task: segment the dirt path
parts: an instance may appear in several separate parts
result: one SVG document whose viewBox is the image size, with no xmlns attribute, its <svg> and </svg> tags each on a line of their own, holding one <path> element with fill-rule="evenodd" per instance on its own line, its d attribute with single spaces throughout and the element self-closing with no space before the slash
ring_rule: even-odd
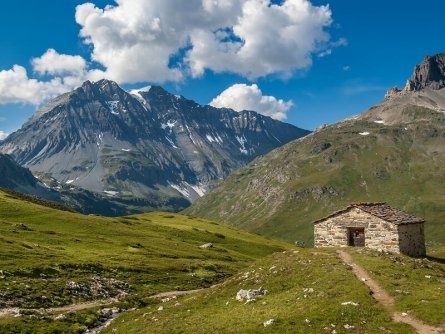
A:
<svg viewBox="0 0 445 334">
<path fill-rule="evenodd" d="M 78 311 L 96 307 L 105 306 L 114 303 L 119 300 L 115 298 L 113 299 L 101 300 L 95 301 L 78 303 L 64 306 L 63 307 L 34 309 L 8 308 L 0 309 L 0 318 L 9 317 L 19 316 L 22 310 L 28 313 L 54 314 L 61 313 L 66 313 Z M 196 293 L 207 289 L 202 288 L 202 289 L 191 290 L 181 291 L 171 291 L 159 293 L 155 295 L 148 297 L 154 299 L 166 298 L 175 296 L 186 295 Z M 214 288 L 219 285 L 215 285 L 210 287 L 210 289 Z"/>
<path fill-rule="evenodd" d="M 79 303 L 75 304 L 68 305 L 61 307 L 51 308 L 43 309 L 45 308 L 37 309 L 32 309 L 10 308 L 0 309 L 0 318 L 5 317 L 12 317 L 16 316 L 20 314 L 22 310 L 30 313 L 42 313 L 48 314 L 65 313 L 78 311 L 96 307 L 108 305 L 117 301 L 117 299 L 109 299 L 107 300 L 100 300 L 96 301 Z"/>
<path fill-rule="evenodd" d="M 177 291 L 173 291 L 165 292 L 150 296 L 149 298 L 155 299 L 172 297 L 176 296 L 185 295 L 191 294 L 206 290 L 207 289 L 197 289 L 195 290 Z"/>
<path fill-rule="evenodd" d="M 390 312 L 394 321 L 405 323 L 413 327 L 418 334 L 429 334 L 442 333 L 441 328 L 434 327 L 426 324 L 413 316 L 395 311 L 394 302 L 394 298 L 385 291 L 377 282 L 372 279 L 364 268 L 353 262 L 351 255 L 342 250 L 338 250 L 337 252 L 344 263 L 351 266 L 352 270 L 356 277 L 369 287 L 373 294 L 372 296 Z"/>
</svg>

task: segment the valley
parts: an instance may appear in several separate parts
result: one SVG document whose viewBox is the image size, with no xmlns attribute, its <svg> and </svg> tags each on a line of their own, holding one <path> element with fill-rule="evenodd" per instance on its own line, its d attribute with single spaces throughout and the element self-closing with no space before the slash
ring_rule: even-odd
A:
<svg viewBox="0 0 445 334">
<path fill-rule="evenodd" d="M 18 317 L 0 318 L 0 333 L 47 333 L 53 331 L 77 333 L 98 320 L 97 308 L 80 310 L 71 314 L 64 321 L 54 321 L 53 315 L 40 314 L 40 309 L 63 307 L 68 305 L 96 301 L 107 301 L 108 307 L 114 305 L 126 308 L 138 307 L 153 303 L 149 296 L 161 292 L 175 290 L 187 290 L 208 287 L 229 277 L 258 257 L 289 248 L 287 244 L 244 232 L 222 225 L 191 217 L 167 213 L 156 213 L 116 218 L 108 218 L 96 216 L 84 216 L 73 212 L 62 211 L 19 199 L 11 194 L 0 192 L 0 271 L 0 309 L 11 309 L 20 308 L 24 312 Z M 213 245 L 209 248 L 199 247 L 209 243 Z"/>
<path fill-rule="evenodd" d="M 173 0 L 51 1 L 5 1 L 0 12 L 2 39 L 0 57 L 0 334 L 445 334 L 445 59 L 442 22 L 445 2 L 368 1 L 256 0 Z"/>
</svg>

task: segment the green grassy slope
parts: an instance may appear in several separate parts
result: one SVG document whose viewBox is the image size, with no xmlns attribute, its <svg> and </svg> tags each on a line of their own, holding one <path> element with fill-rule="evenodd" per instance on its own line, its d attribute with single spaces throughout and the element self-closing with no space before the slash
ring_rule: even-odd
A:
<svg viewBox="0 0 445 334">
<path fill-rule="evenodd" d="M 259 260 L 249 268 L 230 279 L 223 285 L 192 296 L 181 296 L 175 299 L 130 312 L 120 317 L 107 328 L 103 333 L 139 334 L 148 333 L 311 333 L 414 333 L 408 325 L 391 323 L 389 314 L 378 305 L 371 296 L 367 287 L 355 277 L 350 268 L 342 263 L 333 250 L 298 249 L 275 254 Z M 269 290 L 267 294 L 250 303 L 236 301 L 235 296 L 240 289 L 256 289 L 260 287 Z M 270 326 L 264 327 L 263 323 L 271 319 L 275 320 Z M 341 305 L 348 302 L 358 303 L 358 305 Z M 161 305 L 164 310 L 158 310 Z"/>
<path fill-rule="evenodd" d="M 398 311 L 409 313 L 429 324 L 438 325 L 445 325 L 445 308 L 443 307 L 445 300 L 445 291 L 444 287 L 445 277 L 445 253 L 443 252 L 437 257 L 432 257 L 425 259 L 414 259 L 404 256 L 399 255 L 383 254 L 373 251 L 364 249 L 359 249 L 351 253 L 355 262 L 364 267 L 370 272 L 372 278 L 378 282 L 389 294 L 395 297 L 395 306 Z"/>
<path fill-rule="evenodd" d="M 161 291 L 195 289 L 209 286 L 233 274 L 256 258 L 287 248 L 287 244 L 237 230 L 228 226 L 186 216 L 168 213 L 154 213 L 118 218 L 106 218 L 95 216 L 86 216 L 71 212 L 61 211 L 18 199 L 12 195 L 0 191 L 0 308 L 11 307 L 31 308 L 54 307 L 90 300 L 103 299 L 120 296 L 130 305 L 142 305 L 147 302 L 149 295 Z M 26 332 L 25 323 L 31 321 L 30 327 L 47 332 L 49 327 L 54 325 L 52 319 L 43 321 L 18 318 L 13 320 L 0 320 L 0 332 Z M 72 320 L 72 325 L 60 324 L 67 327 L 66 332 L 75 332 L 75 328 L 84 328 L 82 322 L 93 323 L 95 318 L 86 315 Z M 211 242 L 214 248 L 203 249 L 198 246 Z"/>
<path fill-rule="evenodd" d="M 415 214 L 427 220 L 426 228 L 427 240 L 445 243 L 445 115 L 432 110 L 408 105 L 400 112 L 404 124 L 386 125 L 363 119 L 354 119 L 324 128 L 308 136 L 273 151 L 234 173 L 214 190 L 199 200 L 185 212 L 292 242 L 298 240 L 311 244 L 313 235 L 312 221 L 320 218 L 353 202 L 364 201 L 385 201 L 394 206 Z"/>
</svg>

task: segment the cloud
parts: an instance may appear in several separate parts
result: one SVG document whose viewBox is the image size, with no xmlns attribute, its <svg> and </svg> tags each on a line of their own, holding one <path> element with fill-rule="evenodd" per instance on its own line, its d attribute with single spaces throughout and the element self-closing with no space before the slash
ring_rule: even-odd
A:
<svg viewBox="0 0 445 334">
<path fill-rule="evenodd" d="M 48 49 L 41 57 L 32 59 L 31 62 L 33 68 L 38 74 L 45 75 L 67 75 L 82 76 L 86 73 L 87 64 L 85 60 L 80 56 L 76 56 L 61 54 L 57 53 L 54 49 Z"/>
<path fill-rule="evenodd" d="M 328 43 L 326 48 L 320 52 L 318 53 L 318 57 L 321 58 L 331 55 L 333 53 L 333 49 L 344 46 L 347 46 L 348 44 L 348 40 L 345 38 L 341 38 L 336 41 L 332 41 Z"/>
<path fill-rule="evenodd" d="M 348 65 L 346 65 L 342 67 L 343 70 L 347 72 L 351 70 L 351 67 Z"/>
<path fill-rule="evenodd" d="M 294 105 L 292 101 L 285 101 L 281 99 L 278 99 L 272 96 L 265 96 L 256 84 L 249 85 L 243 84 L 235 84 L 224 91 L 218 96 L 211 101 L 210 105 L 215 107 L 222 108 L 224 107 L 233 109 L 237 111 L 248 110 L 252 110 L 264 115 L 269 116 L 275 119 L 282 120 L 287 118 L 287 113 Z"/>
<path fill-rule="evenodd" d="M 5 139 L 9 134 L 5 132 L 0 130 L 0 141 Z"/>
<path fill-rule="evenodd" d="M 15 64 L 12 69 L 0 71 L 0 103 L 27 103 L 36 105 L 56 95 L 59 95 L 67 91 L 70 88 L 64 82 L 62 78 L 56 78 L 46 81 L 40 81 L 36 79 L 29 78 L 27 71 L 24 67 Z"/>
<path fill-rule="evenodd" d="M 11 69 L 0 71 L 0 104 L 13 103 L 20 103 L 38 105 L 53 97 L 64 93 L 75 88 L 88 78 L 102 77 L 97 74 L 97 70 L 87 70 L 88 65 L 85 59 L 79 56 L 60 54 L 53 49 L 48 49 L 42 56 L 32 59 L 31 63 L 33 71 L 38 76 L 48 76 L 43 80 L 30 77 L 26 68 L 19 65 L 14 65 Z"/>
<path fill-rule="evenodd" d="M 308 0 L 283 0 L 279 2 L 268 0 L 115 0 L 115 4 L 100 8 L 91 2 L 76 6 L 75 19 L 80 26 L 80 36 L 85 44 L 90 46 L 91 53 L 88 57 L 60 54 L 54 49 L 49 49 L 42 55 L 31 60 L 34 77 L 30 77 L 23 66 L 16 65 L 12 69 L 0 71 L 0 87 L 8 87 L 0 92 L 0 103 L 16 102 L 37 104 L 61 92 L 70 90 L 86 79 L 96 81 L 103 78 L 114 80 L 121 84 L 145 82 L 161 83 L 166 82 L 181 82 L 188 77 L 201 77 L 206 71 L 233 73 L 251 79 L 275 74 L 284 77 L 290 77 L 297 71 L 311 66 L 313 57 L 332 53 L 333 48 L 347 44 L 346 39 L 332 41 L 328 30 L 332 23 L 332 13 L 329 6 L 315 6 Z M 12 80 L 20 84 L 16 87 L 9 88 Z M 25 91 L 25 86 L 31 90 Z"/>
<path fill-rule="evenodd" d="M 109 6 L 101 9 L 90 3 L 79 5 L 76 10 L 76 22 L 82 26 L 80 34 L 86 43 L 93 47 L 92 59 L 105 67 L 106 76 L 119 82 L 162 81 L 181 81 L 188 72 L 194 77 L 202 76 L 206 70 L 235 73 L 250 78 L 255 78 L 278 73 L 291 75 L 292 71 L 309 67 L 312 62 L 311 57 L 313 53 L 317 53 L 332 47 L 329 42 L 330 37 L 326 30 L 332 23 L 331 12 L 328 6 L 314 6 L 307 0 L 285 0 L 280 4 L 274 4 L 269 0 L 193 0 L 185 2 L 181 0 L 117 0 L 117 6 Z"/>
<path fill-rule="evenodd" d="M 215 72 L 230 72 L 239 74 L 252 79 L 276 73 L 291 75 L 294 70 L 308 68 L 312 63 L 311 57 L 313 53 L 320 52 L 328 46 L 329 35 L 324 29 L 332 24 L 331 12 L 328 6 L 315 7 L 307 0 L 284 0 L 281 5 L 273 4 L 265 0 L 249 0 L 243 2 L 242 8 L 233 25 L 229 25 L 228 33 L 222 35 L 211 31 L 201 31 L 191 34 L 191 42 L 193 46 L 186 56 L 193 76 L 203 75 L 205 69 L 209 69 Z"/>
</svg>

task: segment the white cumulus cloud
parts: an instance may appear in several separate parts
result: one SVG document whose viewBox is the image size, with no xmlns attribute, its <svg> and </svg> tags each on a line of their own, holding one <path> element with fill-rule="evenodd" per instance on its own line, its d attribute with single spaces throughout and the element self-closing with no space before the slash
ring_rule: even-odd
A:
<svg viewBox="0 0 445 334">
<path fill-rule="evenodd" d="M 0 130 L 0 141 L 6 138 L 9 134 L 5 132 Z"/>
<path fill-rule="evenodd" d="M 291 100 L 287 101 L 271 96 L 265 96 L 256 84 L 249 85 L 243 84 L 235 84 L 225 90 L 218 96 L 211 101 L 210 105 L 215 107 L 222 108 L 224 107 L 233 109 L 237 111 L 252 110 L 264 115 L 269 116 L 275 119 L 282 120 L 287 118 L 287 113 L 294 105 Z"/>
<path fill-rule="evenodd" d="M 206 71 L 234 73 L 252 79 L 276 74 L 288 78 L 297 70 L 311 67 L 313 57 L 331 54 L 333 48 L 346 44 L 346 40 L 332 41 L 328 29 L 332 23 L 332 13 L 329 6 L 315 6 L 308 0 L 283 0 L 278 3 L 267 0 L 115 0 L 115 4 L 101 8 L 92 3 L 85 3 L 76 7 L 75 20 L 80 26 L 80 36 L 85 44 L 91 46 L 91 55 L 85 56 L 61 54 L 50 48 L 42 55 L 31 60 L 33 75 L 29 75 L 24 67 L 17 65 L 10 69 L 0 71 L 0 103 L 16 102 L 38 104 L 53 96 L 72 89 L 87 79 L 95 81 L 104 78 L 114 80 L 121 84 L 144 82 L 182 82 L 185 78 L 202 76 Z"/>
<path fill-rule="evenodd" d="M 328 46 L 330 37 L 325 28 L 332 24 L 331 12 L 328 6 L 315 7 L 308 0 L 284 0 L 280 5 L 272 3 L 268 0 L 248 0 L 243 2 L 241 11 L 232 22 L 228 23 L 227 27 L 221 31 L 200 30 L 190 35 L 192 47 L 187 54 L 187 61 L 190 66 L 192 75 L 199 76 L 207 69 L 217 72 L 230 72 L 240 74 L 249 78 L 256 78 L 278 73 L 290 76 L 295 70 L 309 67 L 312 63 L 312 55 L 317 52 L 323 52 Z"/>
<path fill-rule="evenodd" d="M 0 103 L 28 103 L 37 105 L 54 96 L 66 92 L 68 88 L 64 83 L 62 78 L 54 78 L 48 81 L 40 81 L 36 79 L 29 78 L 27 71 L 24 67 L 15 64 L 12 69 L 0 71 Z"/>
<path fill-rule="evenodd" d="M 78 6 L 76 10 L 76 22 L 82 26 L 80 35 L 93 47 L 92 59 L 106 67 L 106 76 L 119 82 L 153 81 L 157 82 L 181 80 L 186 72 L 195 77 L 202 75 L 207 69 L 216 72 L 232 72 L 251 78 L 255 78 L 277 73 L 290 75 L 294 70 L 309 67 L 312 62 L 312 55 L 329 49 L 330 36 L 325 29 L 332 24 L 331 11 L 328 6 L 313 6 L 309 0 L 285 0 L 280 4 L 272 4 L 270 0 L 133 0 L 117 0 L 117 5 L 101 9 L 90 3 Z"/>
<path fill-rule="evenodd" d="M 86 71 L 87 64 L 85 60 L 80 56 L 76 56 L 61 54 L 57 53 L 54 49 L 48 49 L 41 57 L 35 58 L 31 61 L 34 71 L 40 74 L 47 75 L 45 74 L 54 75 L 67 75 L 83 76 Z"/>
<path fill-rule="evenodd" d="M 96 76 L 98 70 L 88 70 L 86 61 L 81 56 L 73 55 L 60 54 L 53 49 L 48 49 L 42 56 L 32 59 L 31 64 L 34 73 L 49 77 L 43 80 L 31 77 L 25 67 L 16 64 L 10 70 L 0 70 L 0 104 L 13 103 L 21 103 L 38 105 L 53 97 L 64 93 L 78 86 L 87 79 L 100 76 Z"/>
</svg>

